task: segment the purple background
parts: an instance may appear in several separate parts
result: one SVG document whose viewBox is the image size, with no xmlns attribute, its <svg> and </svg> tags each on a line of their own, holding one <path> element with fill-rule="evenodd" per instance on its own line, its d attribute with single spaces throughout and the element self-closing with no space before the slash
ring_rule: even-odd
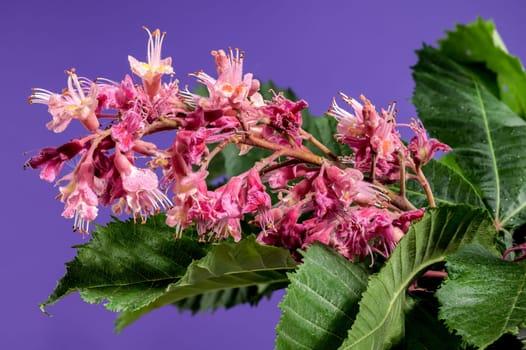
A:
<svg viewBox="0 0 526 350">
<path fill-rule="evenodd" d="M 25 102 L 32 86 L 58 91 L 66 85 L 64 70 L 75 66 L 80 75 L 94 78 L 100 76 L 119 81 L 128 71 L 127 55 L 131 54 L 143 61 L 146 55 L 146 33 L 141 29 L 142 25 L 167 31 L 163 56 L 172 56 L 175 70 L 182 83 L 190 82 L 185 73 L 201 69 L 214 74 L 210 50 L 232 46 L 246 50 L 246 69 L 263 81 L 272 78 L 281 86 L 292 86 L 301 98 L 307 99 L 316 115 L 326 111 L 331 99 L 340 90 L 354 96 L 364 93 L 379 107 L 392 100 L 398 100 L 399 115 L 404 118 L 415 117 L 415 112 L 408 102 L 413 88 L 410 66 L 416 63 L 414 51 L 424 42 L 433 43 L 457 22 L 466 24 L 479 16 L 494 19 L 509 51 L 525 60 L 526 6 L 525 0 L 507 1 L 328 1 L 322 2 L 292 1 L 142 1 L 1 1 L 0 10 L 2 102 L 6 108 L 2 113 L 3 133 L 1 140 L 3 197 L 1 214 L 0 275 L 0 349 L 142 349 L 158 347 L 184 349 L 207 349 L 213 346 L 222 349 L 272 349 L 274 339 L 274 328 L 279 319 L 278 303 L 282 294 L 277 295 L 257 308 L 243 307 L 192 317 L 169 307 L 149 314 L 119 335 L 113 333 L 114 314 L 97 305 L 84 304 L 76 293 L 48 309 L 54 315 L 50 319 L 39 311 L 38 304 L 46 298 L 64 272 L 64 263 L 75 255 L 71 246 L 86 240 L 71 231 L 71 221 L 60 218 L 62 204 L 53 199 L 58 188 L 39 180 L 37 171 L 21 171 L 24 161 L 41 147 L 56 145 L 78 135 L 79 128 L 68 129 L 65 133 L 56 135 L 43 127 L 50 117 L 42 105 L 30 106 Z"/>
</svg>

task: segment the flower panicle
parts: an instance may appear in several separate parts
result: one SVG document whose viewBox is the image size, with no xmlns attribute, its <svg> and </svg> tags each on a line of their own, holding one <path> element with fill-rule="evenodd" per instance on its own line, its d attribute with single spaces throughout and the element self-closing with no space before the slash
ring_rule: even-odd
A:
<svg viewBox="0 0 526 350">
<path fill-rule="evenodd" d="M 447 151 L 447 146 L 428 138 L 421 124 L 410 124 L 416 135 L 407 147 L 400 139 L 396 122 L 396 103 L 377 113 L 373 103 L 362 95 L 358 101 L 340 92 L 341 99 L 353 110 L 348 111 L 333 100 L 327 113 L 337 120 L 335 139 L 349 146 L 352 154 L 336 156 L 319 140 L 304 130 L 302 112 L 308 105 L 305 100 L 292 101 L 277 91 L 266 101 L 260 91 L 260 82 L 244 70 L 245 53 L 240 49 L 215 50 L 211 52 L 216 68 L 215 76 L 201 71 L 190 74 L 207 89 L 207 96 L 199 96 L 186 88 L 180 89 L 174 75 L 171 56 L 163 58 L 161 51 L 165 32 L 144 28 L 148 35 L 146 63 L 128 56 L 131 72 L 141 80 L 137 84 L 129 73 L 120 82 L 100 77 L 94 80 L 77 76 L 74 69 L 67 71 L 67 87 L 58 94 L 42 88 L 33 89 L 29 103 L 47 105 L 52 118 L 46 127 L 55 132 L 63 132 L 72 120 L 78 120 L 89 133 L 57 147 L 46 147 L 28 160 L 24 166 L 40 170 L 41 179 L 60 184 L 58 199 L 64 203 L 63 216 L 74 221 L 74 230 L 85 233 L 96 218 L 100 206 L 110 206 L 115 214 L 127 213 L 141 223 L 162 210 L 166 213 L 166 224 L 174 228 L 174 238 L 180 238 L 188 227 L 195 226 L 201 241 L 232 239 L 237 242 L 243 238 L 242 223 L 255 225 L 260 243 L 287 247 L 298 260 L 297 251 L 316 241 L 325 243 L 353 261 L 379 254 L 388 257 L 411 223 L 423 216 L 423 209 L 413 208 L 402 192 L 395 194 L 386 185 L 405 181 L 406 171 L 414 175 L 438 150 Z M 241 156 L 253 148 L 267 149 L 269 155 L 257 161 L 251 168 L 218 184 L 210 181 L 210 166 L 223 149 L 231 144 L 237 147 Z M 163 132 L 173 136 L 165 148 L 143 137 Z M 76 165 L 60 178 L 66 162 Z M 162 82 L 164 75 L 170 75 L 170 82 Z"/>
</svg>

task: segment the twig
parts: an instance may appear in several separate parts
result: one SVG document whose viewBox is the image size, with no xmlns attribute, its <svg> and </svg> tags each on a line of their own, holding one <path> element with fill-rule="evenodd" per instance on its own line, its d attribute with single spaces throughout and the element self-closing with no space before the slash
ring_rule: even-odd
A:
<svg viewBox="0 0 526 350">
<path fill-rule="evenodd" d="M 312 153 L 310 153 L 296 149 L 288 148 L 256 137 L 252 134 L 249 134 L 246 139 L 239 141 L 248 145 L 255 146 L 273 151 L 278 152 L 284 156 L 286 156 L 300 160 L 312 164 L 318 165 L 322 165 L 323 161 L 323 158 Z"/>
<path fill-rule="evenodd" d="M 281 168 L 301 163 L 301 161 L 297 159 L 290 159 L 283 162 L 279 163 L 263 168 L 260 172 L 260 176 L 262 176 L 268 173 Z"/>
<path fill-rule="evenodd" d="M 163 118 L 154 122 L 145 128 L 145 129 L 142 134 L 143 135 L 148 135 L 163 131 L 172 130 L 178 129 L 181 125 L 182 124 L 178 121 L 170 119 Z"/>
</svg>

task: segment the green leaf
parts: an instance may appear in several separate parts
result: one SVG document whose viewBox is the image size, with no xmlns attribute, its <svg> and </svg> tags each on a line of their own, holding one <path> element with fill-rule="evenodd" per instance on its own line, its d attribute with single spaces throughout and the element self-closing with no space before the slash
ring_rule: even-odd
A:
<svg viewBox="0 0 526 350">
<path fill-rule="evenodd" d="M 224 158 L 224 165 L 226 173 L 229 178 L 240 174 L 249 170 L 257 162 L 271 154 L 271 152 L 267 150 L 255 147 L 254 147 L 247 153 L 243 155 L 239 155 L 240 149 L 234 144 L 228 144 L 220 153 Z"/>
<path fill-rule="evenodd" d="M 196 237 L 189 234 L 178 240 L 173 239 L 173 229 L 165 225 L 165 215 L 158 215 L 149 218 L 145 225 L 135 224 L 132 220 L 111 222 L 105 227 L 99 226 L 89 242 L 76 247 L 78 252 L 74 260 L 66 264 L 67 268 L 66 273 L 46 302 L 41 304 L 42 311 L 47 306 L 53 304 L 70 293 L 78 291 L 85 300 L 92 303 L 107 300 L 106 307 L 112 311 L 131 310 L 142 307 L 159 296 L 167 285 L 179 279 L 185 274 L 186 268 L 193 260 L 203 257 L 207 253 L 208 245 L 198 242 Z"/>
<path fill-rule="evenodd" d="M 357 304 L 367 285 L 368 274 L 363 266 L 351 263 L 332 249 L 315 242 L 306 252 L 302 252 L 304 259 L 297 272 L 288 274 L 291 283 L 287 289 L 287 294 L 279 306 L 283 312 L 277 330 L 276 349 L 336 349 L 344 339 L 348 329 L 351 326 L 357 312 Z"/>
<path fill-rule="evenodd" d="M 240 304 L 248 304 L 252 306 L 256 305 L 264 298 L 270 298 L 273 292 L 287 287 L 289 281 L 281 283 L 275 283 L 255 285 L 246 287 L 234 288 L 207 292 L 184 299 L 175 303 L 180 312 L 188 310 L 195 314 L 199 312 L 204 313 L 208 311 L 213 312 L 221 307 L 228 309 Z"/>
<path fill-rule="evenodd" d="M 470 204 L 474 206 L 484 208 L 485 206 L 479 195 L 473 185 L 467 181 L 464 177 L 455 170 L 448 166 L 436 160 L 432 160 L 422 168 L 423 172 L 430 184 L 437 205 L 448 204 Z M 407 198 L 417 207 L 423 207 L 428 206 L 427 198 L 420 185 L 417 181 L 409 181 L 407 184 Z"/>
<path fill-rule="evenodd" d="M 379 273 L 371 277 L 369 285 L 360 302 L 360 309 L 355 321 L 340 349 L 362 349 L 367 350 L 387 348 L 400 341 L 404 334 L 405 314 L 414 306 L 414 300 L 406 294 L 406 290 L 415 279 L 428 267 L 444 260 L 446 256 L 453 253 L 462 245 L 475 241 L 480 242 L 486 246 L 492 246 L 496 233 L 491 221 L 483 209 L 462 205 L 429 209 L 420 221 L 412 225 L 408 232 L 395 249 L 386 264 Z"/>
<path fill-rule="evenodd" d="M 405 332 L 404 337 L 401 342 L 394 347 L 393 350 L 400 349 L 405 349 L 448 350 L 463 349 L 462 345 L 462 341 L 460 337 L 450 333 L 445 325 L 438 318 L 438 303 L 434 298 L 430 298 L 430 300 L 426 299 L 419 300 L 410 312 L 405 316 Z"/>
<path fill-rule="evenodd" d="M 526 321 L 526 261 L 514 262 L 505 261 L 489 252 L 478 244 L 472 244 L 466 246 L 453 255 L 447 258 L 447 264 L 448 278 L 437 292 L 437 297 L 442 305 L 440 309 L 440 317 L 466 341 L 480 348 L 485 348 L 506 333 L 518 334 L 519 326 Z"/>
<path fill-rule="evenodd" d="M 419 61 L 413 69 L 416 86 L 413 99 L 419 114 L 430 134 L 454 148 L 451 153 L 466 179 L 476 188 L 494 218 L 497 226 L 510 227 L 519 226 L 526 222 L 526 122 L 518 116 L 486 89 L 469 70 L 446 56 L 438 50 L 428 47 L 418 51 Z"/>
<path fill-rule="evenodd" d="M 493 91 L 497 98 L 504 102 L 516 113 L 526 119 L 526 73 L 520 60 L 516 57 L 509 54 L 492 21 L 485 21 L 480 18 L 475 22 L 468 25 L 457 25 L 455 31 L 448 32 L 447 37 L 439 42 L 441 51 L 446 55 L 456 61 L 470 67 L 480 66 L 481 69 L 478 74 L 482 81 L 487 81 L 486 86 L 496 85 L 497 89 Z M 493 82 L 487 80 L 488 73 L 491 73 Z"/>
<path fill-rule="evenodd" d="M 120 331 L 143 315 L 162 306 L 175 303 L 181 300 L 212 291 L 227 290 L 234 288 L 273 284 L 282 284 L 288 281 L 284 271 L 296 268 L 296 263 L 291 257 L 289 251 L 282 248 L 262 245 L 256 242 L 255 236 L 251 236 L 236 243 L 223 242 L 215 245 L 205 257 L 190 264 L 184 276 L 178 281 L 167 286 L 161 295 L 147 305 L 137 310 L 123 312 L 116 321 L 116 331 Z"/>
<path fill-rule="evenodd" d="M 226 164 L 223 152 L 220 152 L 214 156 L 211 160 L 207 168 L 208 173 L 207 182 L 208 186 L 212 188 L 222 184 L 226 181 L 227 171 L 225 166 Z M 216 144 L 212 145 L 207 145 L 210 151 L 218 145 Z"/>
<path fill-rule="evenodd" d="M 279 87 L 271 80 L 261 84 L 260 88 L 260 92 L 264 100 L 271 100 L 274 96 L 273 92 L 277 94 L 281 92 L 283 96 L 292 101 L 300 100 L 295 93 L 291 88 L 287 88 L 283 89 Z"/>
</svg>

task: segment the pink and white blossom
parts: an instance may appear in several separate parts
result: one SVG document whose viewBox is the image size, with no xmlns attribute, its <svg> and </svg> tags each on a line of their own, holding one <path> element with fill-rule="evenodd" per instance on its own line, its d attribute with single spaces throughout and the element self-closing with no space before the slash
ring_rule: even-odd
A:
<svg viewBox="0 0 526 350">
<path fill-rule="evenodd" d="M 59 187 L 60 193 L 58 197 L 65 205 L 64 210 L 61 215 L 69 219 L 74 218 L 73 228 L 83 233 L 89 232 L 89 224 L 98 216 L 98 197 L 96 193 L 96 183 L 94 177 L 94 164 L 88 161 L 83 161 L 74 173 L 67 176 L 63 180 L 70 179 L 69 185 Z"/>
<path fill-rule="evenodd" d="M 427 164 L 434 156 L 436 152 L 440 151 L 447 152 L 451 150 L 449 146 L 433 138 L 429 139 L 427 136 L 427 132 L 420 121 L 415 120 L 414 119 L 410 125 L 415 134 L 415 135 L 410 142 L 408 148 L 412 153 L 412 157 L 414 161 L 415 165 L 420 166 Z"/>
<path fill-rule="evenodd" d="M 162 59 L 161 54 L 162 45 L 165 33 L 161 33 L 159 29 L 157 29 L 152 32 L 146 27 L 142 27 L 147 31 L 149 37 L 148 41 L 147 56 L 147 62 L 141 62 L 129 54 L 128 58 L 132 72 L 134 73 L 142 79 L 144 87 L 148 95 L 152 97 L 157 94 L 161 86 L 161 79 L 164 74 L 173 74 L 172 61 L 171 57 L 169 57 Z"/>
<path fill-rule="evenodd" d="M 64 131 L 73 118 L 80 121 L 84 127 L 90 131 L 96 131 L 99 127 L 99 122 L 95 111 L 98 105 L 97 94 L 97 85 L 90 81 L 84 78 L 78 78 L 73 70 L 67 71 L 68 77 L 67 88 L 60 94 L 54 93 L 48 90 L 39 88 L 33 89 L 32 95 L 28 98 L 30 103 L 38 103 L 47 105 L 49 113 L 52 115 L 52 120 L 46 124 L 47 128 L 57 133 Z"/>
<path fill-rule="evenodd" d="M 124 196 L 126 207 L 126 211 L 131 213 L 136 217 L 141 217 L 144 221 L 148 215 L 158 213 L 161 209 L 165 209 L 171 206 L 172 204 L 168 197 L 162 192 L 159 189 L 158 179 L 155 173 L 149 169 L 144 169 L 138 168 L 131 163 L 126 156 L 117 150 L 114 160 L 116 169 L 119 171 L 122 181 L 122 188 L 125 192 Z"/>
</svg>

